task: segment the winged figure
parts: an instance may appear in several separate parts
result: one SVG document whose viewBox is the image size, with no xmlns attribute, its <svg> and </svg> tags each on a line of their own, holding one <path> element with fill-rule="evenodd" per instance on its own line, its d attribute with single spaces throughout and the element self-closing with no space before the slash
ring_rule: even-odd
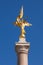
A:
<svg viewBox="0 0 43 65">
<path fill-rule="evenodd" d="M 25 33 L 26 33 L 24 29 L 26 25 L 27 26 L 31 26 L 33 25 L 22 19 L 23 17 L 23 5 L 22 8 L 21 8 L 19 16 L 17 18 L 15 24 L 14 22 L 15 25 L 20 27 L 21 29 L 21 33 L 20 38 L 24 38 L 25 37 Z"/>
</svg>

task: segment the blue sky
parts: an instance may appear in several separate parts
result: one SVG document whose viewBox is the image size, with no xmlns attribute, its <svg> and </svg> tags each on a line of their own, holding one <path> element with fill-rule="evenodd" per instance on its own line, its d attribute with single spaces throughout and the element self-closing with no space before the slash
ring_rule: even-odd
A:
<svg viewBox="0 0 43 65">
<path fill-rule="evenodd" d="M 21 6 L 23 5 L 24 9 L 24 17 L 25 19 L 28 15 L 29 18 L 27 18 L 27 21 L 31 23 L 32 23 L 32 27 L 26 27 L 25 31 L 26 29 L 26 38 L 27 42 L 30 42 L 30 48 L 29 55 L 28 60 L 29 58 L 28 62 L 29 60 L 29 65 L 43 65 L 43 0 L 0 0 L 0 65 L 16 65 L 17 63 L 17 58 L 15 50 L 15 42 L 17 42 L 19 40 L 20 30 L 19 28 L 13 25 L 13 21 L 14 23 L 16 21 L 16 17 L 18 16 Z"/>
</svg>

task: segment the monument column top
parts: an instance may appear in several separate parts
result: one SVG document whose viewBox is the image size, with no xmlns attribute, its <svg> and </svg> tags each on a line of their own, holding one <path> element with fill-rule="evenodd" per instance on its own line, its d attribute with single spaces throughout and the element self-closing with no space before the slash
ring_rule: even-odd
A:
<svg viewBox="0 0 43 65">
<path fill-rule="evenodd" d="M 19 40 L 20 41 L 16 42 L 15 49 L 17 53 L 18 59 L 18 64 L 16 65 L 28 65 L 28 53 L 30 45 L 30 43 L 26 41 L 25 35 L 26 33 L 24 28 L 26 27 L 24 26 L 32 26 L 32 24 L 31 24 L 25 20 L 23 18 L 23 6 L 20 11 L 20 13 L 16 20 L 16 22 L 14 22 L 14 26 L 15 25 L 21 28 L 20 32 L 21 31 L 19 38 Z"/>
</svg>

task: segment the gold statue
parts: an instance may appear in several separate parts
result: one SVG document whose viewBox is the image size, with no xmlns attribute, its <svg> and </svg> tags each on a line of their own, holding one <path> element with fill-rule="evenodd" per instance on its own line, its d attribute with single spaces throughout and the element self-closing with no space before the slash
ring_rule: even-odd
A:
<svg viewBox="0 0 43 65">
<path fill-rule="evenodd" d="M 21 33 L 20 38 L 25 38 L 25 33 L 26 33 L 24 29 L 26 25 L 27 26 L 31 26 L 33 25 L 27 22 L 28 21 L 23 20 L 23 8 L 22 6 L 19 16 L 17 18 L 15 23 L 13 24 L 20 27 L 21 29 Z"/>
</svg>

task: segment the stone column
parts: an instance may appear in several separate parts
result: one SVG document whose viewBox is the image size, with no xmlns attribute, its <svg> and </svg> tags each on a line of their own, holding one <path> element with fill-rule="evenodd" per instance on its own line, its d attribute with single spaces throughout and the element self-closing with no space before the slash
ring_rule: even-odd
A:
<svg viewBox="0 0 43 65">
<path fill-rule="evenodd" d="M 30 45 L 30 44 L 25 41 L 22 40 L 22 41 L 16 43 L 15 49 L 17 53 L 18 60 L 17 61 L 17 65 L 28 65 L 28 52 Z"/>
</svg>

